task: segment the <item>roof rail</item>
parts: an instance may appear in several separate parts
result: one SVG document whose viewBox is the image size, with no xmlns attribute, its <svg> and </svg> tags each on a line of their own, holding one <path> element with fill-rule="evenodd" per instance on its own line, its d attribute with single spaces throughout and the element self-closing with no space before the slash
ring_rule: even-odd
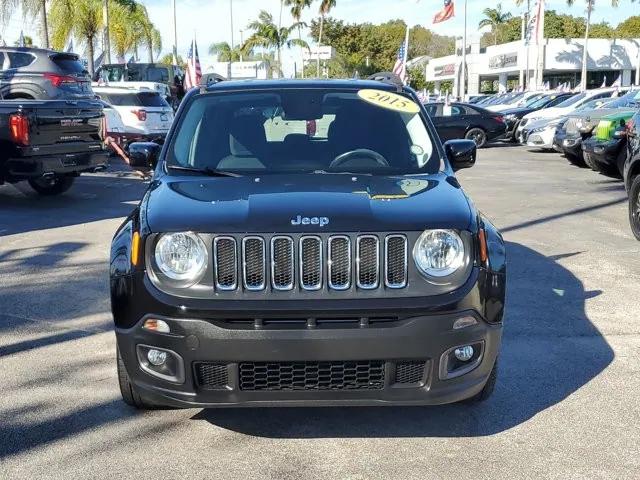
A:
<svg viewBox="0 0 640 480">
<path fill-rule="evenodd" d="M 404 84 L 399 76 L 392 72 L 378 72 L 368 77 L 368 80 L 378 81 L 384 83 L 398 87 L 399 92 L 403 88 Z"/>
</svg>

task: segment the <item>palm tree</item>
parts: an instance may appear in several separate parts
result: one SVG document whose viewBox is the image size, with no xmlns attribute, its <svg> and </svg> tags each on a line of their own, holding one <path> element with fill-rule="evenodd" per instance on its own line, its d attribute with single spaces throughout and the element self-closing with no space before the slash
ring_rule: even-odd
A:
<svg viewBox="0 0 640 480">
<path fill-rule="evenodd" d="M 302 40 L 301 31 L 302 25 L 301 20 L 302 14 L 305 9 L 310 7 L 312 3 L 312 0 L 284 0 L 284 4 L 291 7 L 290 12 L 294 20 L 299 23 L 298 30 L 298 38 Z M 304 59 L 303 59 L 301 71 L 302 72 L 302 76 L 304 79 Z"/>
<path fill-rule="evenodd" d="M 47 15 L 46 0 L 0 0 L 0 23 L 4 25 L 18 8 L 21 8 L 24 17 L 35 17 L 40 16 L 43 44 L 44 48 L 49 48 L 49 24 Z"/>
<path fill-rule="evenodd" d="M 277 55 L 277 66 L 282 69 L 281 56 L 281 51 L 283 47 L 291 48 L 293 46 L 298 46 L 309 49 L 308 44 L 303 40 L 290 38 L 292 32 L 298 28 L 302 23 L 296 22 L 288 27 L 279 27 L 274 23 L 272 15 L 266 11 L 262 10 L 259 15 L 258 20 L 252 22 L 246 27 L 254 32 L 246 41 L 242 47 L 242 51 L 248 51 L 260 47 L 268 49 L 275 48 Z"/>
<path fill-rule="evenodd" d="M 87 49 L 90 75 L 94 74 L 94 51 L 96 42 L 103 26 L 102 0 L 52 0 L 49 16 L 52 33 L 52 44 L 55 49 L 62 50 L 70 35 L 83 42 Z"/>
<path fill-rule="evenodd" d="M 330 13 L 331 9 L 336 6 L 336 0 L 321 0 L 319 11 L 320 17 L 320 24 L 318 40 L 318 47 L 322 46 L 322 40 L 324 24 L 325 17 Z M 320 77 L 320 53 L 318 49 L 317 56 L 317 76 Z"/>
<path fill-rule="evenodd" d="M 213 43 L 209 48 L 209 54 L 218 56 L 218 61 L 223 62 L 233 62 L 240 61 L 244 57 L 250 57 L 253 52 L 242 49 L 243 45 L 237 45 L 233 48 L 226 42 Z"/>
<path fill-rule="evenodd" d="M 512 17 L 511 13 L 502 11 L 502 6 L 499 2 L 496 8 L 486 8 L 483 10 L 483 14 L 486 18 L 482 19 L 479 23 L 479 28 L 490 26 L 494 37 L 494 45 L 497 45 L 498 31 L 499 27 L 507 23 Z"/>
</svg>

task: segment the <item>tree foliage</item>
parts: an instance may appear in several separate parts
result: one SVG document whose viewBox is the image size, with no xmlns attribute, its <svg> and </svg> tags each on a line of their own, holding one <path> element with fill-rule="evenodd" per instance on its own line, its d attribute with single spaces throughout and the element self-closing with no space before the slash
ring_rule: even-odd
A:
<svg viewBox="0 0 640 480">
<path fill-rule="evenodd" d="M 332 46 L 336 51 L 336 58 L 326 63 L 329 76 L 343 77 L 366 76 L 379 71 L 388 71 L 393 67 L 399 47 L 404 42 L 407 25 L 401 20 L 393 20 L 380 25 L 376 25 L 369 23 L 358 24 L 345 22 L 328 16 L 324 21 L 323 30 L 323 44 Z M 421 26 L 411 27 L 410 34 L 408 58 L 426 55 L 436 57 L 454 54 L 455 42 L 454 37 L 446 37 L 440 36 Z M 312 20 L 310 28 L 311 37 L 317 42 L 320 28 L 320 21 Z M 315 68 L 308 67 L 308 74 L 315 75 Z"/>
</svg>

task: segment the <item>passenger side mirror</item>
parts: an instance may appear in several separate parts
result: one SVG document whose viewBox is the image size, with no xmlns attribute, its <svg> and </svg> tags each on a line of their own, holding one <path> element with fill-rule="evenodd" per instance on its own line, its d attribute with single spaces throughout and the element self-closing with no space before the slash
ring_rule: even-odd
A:
<svg viewBox="0 0 640 480">
<path fill-rule="evenodd" d="M 445 152 L 450 163 L 454 171 L 457 171 L 461 169 L 472 167 L 476 161 L 477 148 L 475 142 L 471 140 L 451 140 L 444 143 Z"/>
<path fill-rule="evenodd" d="M 162 147 L 158 144 L 153 142 L 134 142 L 129 145 L 129 152 L 130 166 L 136 168 L 155 168 Z"/>
</svg>

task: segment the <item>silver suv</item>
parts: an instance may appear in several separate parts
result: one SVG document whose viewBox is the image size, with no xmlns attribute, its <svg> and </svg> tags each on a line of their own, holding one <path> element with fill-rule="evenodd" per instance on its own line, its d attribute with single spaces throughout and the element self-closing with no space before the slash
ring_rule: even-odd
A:
<svg viewBox="0 0 640 480">
<path fill-rule="evenodd" d="M 0 99 L 36 99 L 40 100 L 61 99 L 88 99 L 96 97 L 91 88 L 91 78 L 77 54 L 42 49 L 18 47 L 0 47 Z"/>
</svg>

